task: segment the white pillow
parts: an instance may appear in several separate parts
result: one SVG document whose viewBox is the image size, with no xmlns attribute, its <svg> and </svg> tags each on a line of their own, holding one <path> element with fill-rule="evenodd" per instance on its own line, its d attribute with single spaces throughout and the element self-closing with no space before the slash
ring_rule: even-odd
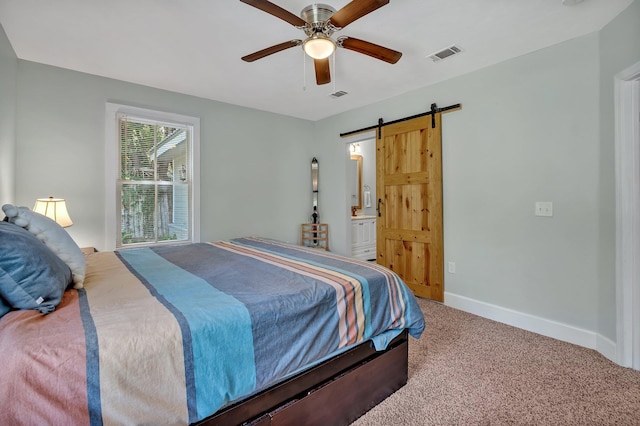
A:
<svg viewBox="0 0 640 426">
<path fill-rule="evenodd" d="M 38 238 L 62 260 L 68 265 L 71 270 L 75 289 L 83 288 L 83 283 L 86 271 L 86 265 L 85 258 L 81 250 L 75 242 L 63 228 L 53 220 L 41 214 L 32 211 L 26 207 L 18 207 L 10 204 L 6 204 L 1 207 L 9 221 L 27 230 Z"/>
</svg>

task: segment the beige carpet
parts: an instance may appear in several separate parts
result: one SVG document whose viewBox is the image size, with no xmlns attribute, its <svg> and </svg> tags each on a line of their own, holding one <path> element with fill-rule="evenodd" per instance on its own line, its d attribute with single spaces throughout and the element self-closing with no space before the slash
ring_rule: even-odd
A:
<svg viewBox="0 0 640 426">
<path fill-rule="evenodd" d="M 419 303 L 426 319 L 426 330 L 418 341 L 410 337 L 409 356 L 409 380 L 405 386 L 355 422 L 352 426 L 385 425 L 640 425 L 640 372 L 618 366 L 594 351 L 489 320 L 432 302 L 420 298 Z"/>
</svg>

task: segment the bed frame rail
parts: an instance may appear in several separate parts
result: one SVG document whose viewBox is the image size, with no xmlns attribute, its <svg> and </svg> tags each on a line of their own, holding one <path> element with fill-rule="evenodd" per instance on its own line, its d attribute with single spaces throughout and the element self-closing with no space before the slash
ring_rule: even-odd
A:
<svg viewBox="0 0 640 426">
<path fill-rule="evenodd" d="M 397 390 L 406 384 L 408 376 L 408 334 L 406 329 L 392 341 L 385 351 L 377 352 L 370 341 L 349 350 L 264 391 L 221 410 L 210 417 L 194 424 L 198 426 L 229 425 L 250 425 L 254 426 L 273 425 L 348 425 Z"/>
</svg>

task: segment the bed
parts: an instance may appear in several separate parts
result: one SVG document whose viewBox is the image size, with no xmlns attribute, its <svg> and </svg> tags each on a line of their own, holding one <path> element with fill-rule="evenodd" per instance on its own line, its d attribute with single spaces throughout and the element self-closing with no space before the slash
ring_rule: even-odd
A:
<svg viewBox="0 0 640 426">
<path fill-rule="evenodd" d="M 65 290 L 55 311 L 45 314 L 32 309 L 12 309 L 0 319 L 0 409 L 3 424 L 30 424 L 348 424 L 407 382 L 407 336 L 420 337 L 425 321 L 412 294 L 394 273 L 378 265 L 263 238 L 250 237 L 218 242 L 153 247 L 87 254 L 83 288 Z"/>
</svg>

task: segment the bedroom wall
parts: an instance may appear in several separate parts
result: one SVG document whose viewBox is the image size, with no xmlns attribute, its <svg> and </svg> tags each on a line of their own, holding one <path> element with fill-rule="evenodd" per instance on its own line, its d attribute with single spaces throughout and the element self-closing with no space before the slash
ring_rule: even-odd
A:
<svg viewBox="0 0 640 426">
<path fill-rule="evenodd" d="M 611 202 L 610 188 L 600 186 L 599 87 L 599 35 L 594 33 L 456 78 L 316 123 L 317 144 L 331 166 L 322 185 L 337 188 L 330 199 L 322 199 L 325 218 L 332 226 L 332 242 L 334 250 L 344 253 L 348 251 L 347 222 L 344 218 L 345 196 L 339 189 L 345 175 L 343 142 L 338 133 L 374 125 L 379 117 L 389 121 L 429 110 L 432 101 L 443 107 L 461 102 L 462 110 L 443 115 L 444 231 L 445 262 L 456 262 L 457 274 L 445 274 L 445 302 L 480 312 L 484 309 L 503 314 L 517 313 L 520 319 L 531 320 L 544 328 L 559 325 L 562 330 L 579 330 L 579 343 L 590 345 L 598 320 L 599 277 L 612 274 L 610 263 L 599 262 L 603 251 L 611 248 L 602 245 L 603 223 L 611 222 L 611 211 L 600 208 L 603 202 Z M 553 201 L 553 218 L 533 216 L 535 201 Z"/>
<path fill-rule="evenodd" d="M 7 203 L 13 203 L 15 199 L 15 151 L 16 139 L 15 134 L 16 102 L 16 84 L 18 60 L 14 51 L 1 25 L 0 28 L 0 206 Z M 0 218 L 5 216 L 0 213 Z"/>
<path fill-rule="evenodd" d="M 66 199 L 74 225 L 67 230 L 80 246 L 102 247 L 104 243 L 105 199 L 104 167 L 105 105 L 107 101 L 195 116 L 201 118 L 201 240 L 205 241 L 250 235 L 258 235 L 294 242 L 298 240 L 299 224 L 311 213 L 310 162 L 313 155 L 310 135 L 314 128 L 311 122 L 165 91 L 26 61 L 18 60 L 17 130 L 19 137 L 15 175 L 17 204 L 32 207 L 36 198 L 52 195 Z"/>
<path fill-rule="evenodd" d="M 615 267 L 615 189 L 614 166 L 615 112 L 614 89 L 614 79 L 617 74 L 640 61 L 640 1 L 636 0 L 616 18 L 600 31 L 599 61 L 600 67 L 600 108 L 599 112 L 600 122 L 600 177 L 599 186 L 604 189 L 602 202 L 600 208 L 602 212 L 601 216 L 599 240 L 601 249 L 599 282 L 602 284 L 598 290 L 599 315 L 598 328 L 599 333 L 615 341 L 616 337 L 616 308 Z"/>
</svg>

